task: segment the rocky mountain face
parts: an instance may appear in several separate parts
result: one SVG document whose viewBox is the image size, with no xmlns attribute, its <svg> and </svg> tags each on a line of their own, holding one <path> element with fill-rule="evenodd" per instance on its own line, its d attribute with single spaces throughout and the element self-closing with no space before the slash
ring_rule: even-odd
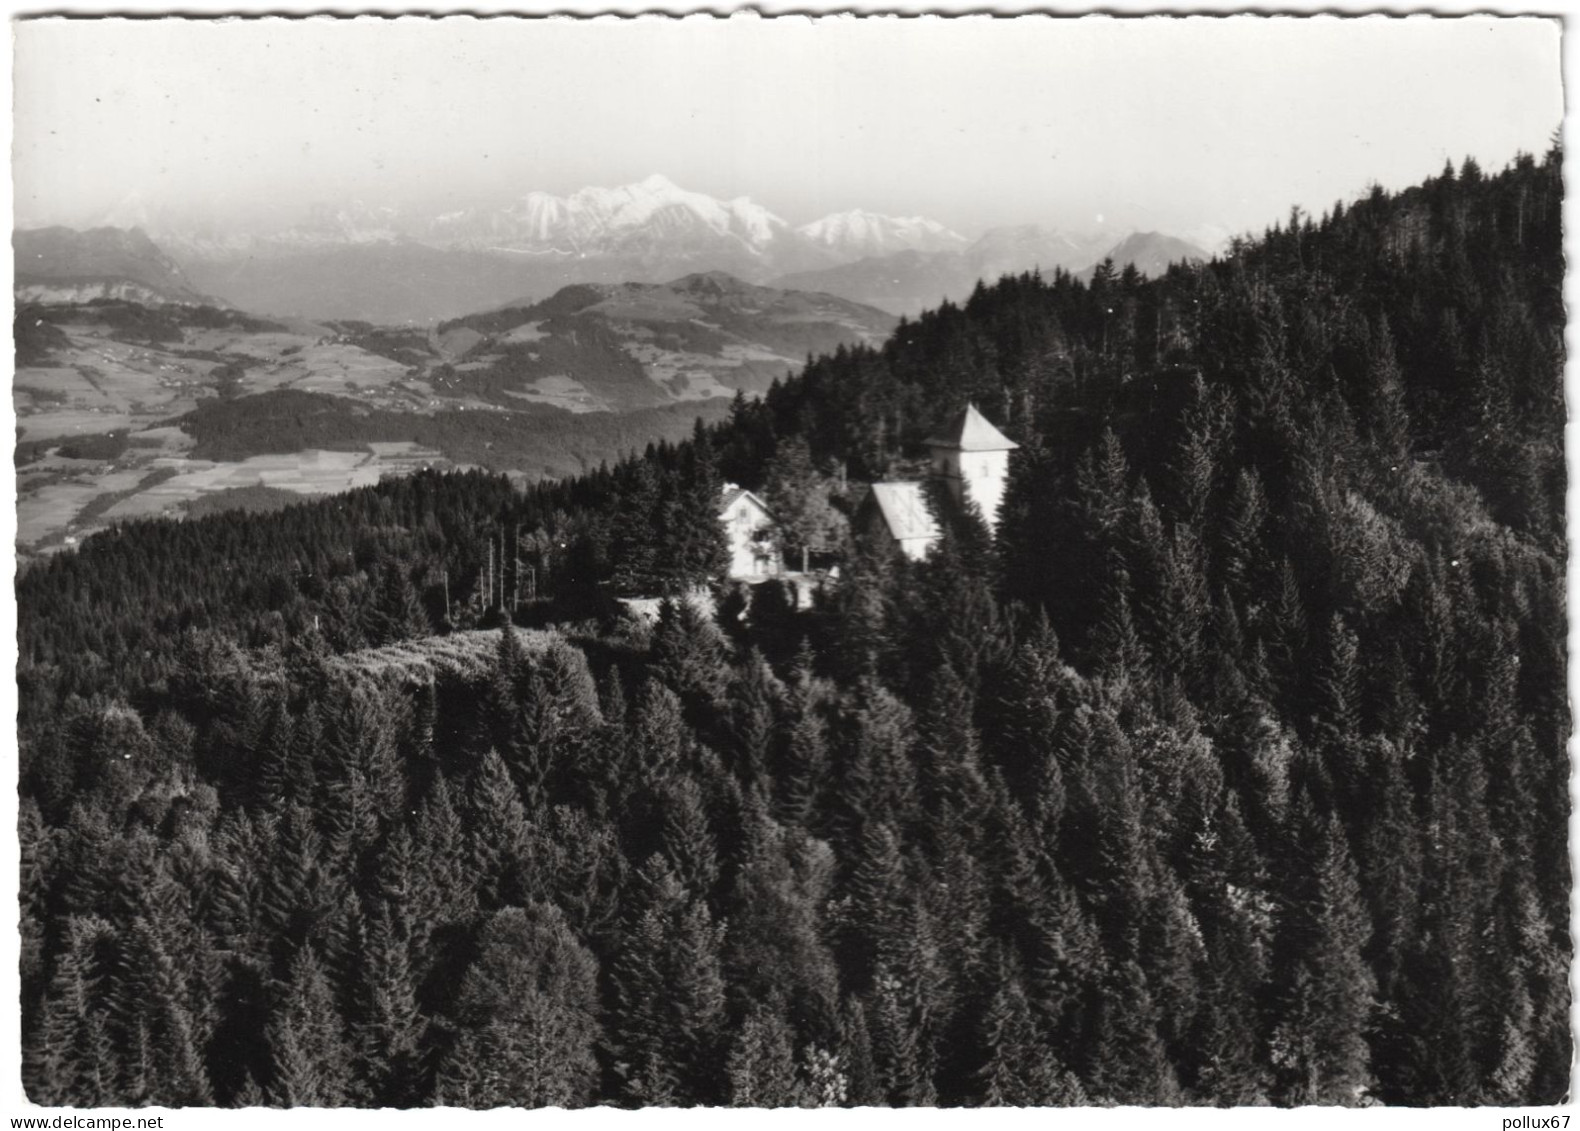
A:
<svg viewBox="0 0 1580 1131">
<path fill-rule="evenodd" d="M 81 232 L 60 226 L 16 231 L 13 236 L 15 272 L 14 287 L 17 302 L 87 302 L 96 299 L 122 299 L 148 303 L 213 304 L 213 300 L 198 291 L 178 265 L 140 229 L 97 228 Z"/>
</svg>

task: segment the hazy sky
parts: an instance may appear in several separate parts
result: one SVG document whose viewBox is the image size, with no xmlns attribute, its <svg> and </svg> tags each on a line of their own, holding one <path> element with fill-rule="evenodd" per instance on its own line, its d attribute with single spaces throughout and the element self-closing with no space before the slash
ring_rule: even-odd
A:
<svg viewBox="0 0 1580 1131">
<path fill-rule="evenodd" d="M 15 207 L 18 224 L 127 222 L 164 209 L 191 217 L 297 219 L 311 202 L 349 198 L 423 209 L 634 180 L 655 172 L 715 197 L 750 196 L 796 224 L 847 207 L 930 216 L 969 232 L 994 223 L 1039 222 L 1080 231 L 1103 217 L 1130 228 L 1258 230 L 1297 202 L 1317 212 L 1373 182 L 1403 186 L 1469 154 L 1495 169 L 1521 149 L 1540 153 L 1562 118 L 1558 23 L 1539 19 L 1176 18 L 1055 20 L 1016 19 L 475 20 L 39 21 L 15 23 Z"/>
</svg>

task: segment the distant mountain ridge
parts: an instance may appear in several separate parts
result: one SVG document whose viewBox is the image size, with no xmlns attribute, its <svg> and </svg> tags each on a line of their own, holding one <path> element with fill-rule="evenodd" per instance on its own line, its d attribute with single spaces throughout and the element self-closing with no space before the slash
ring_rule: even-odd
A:
<svg viewBox="0 0 1580 1131">
<path fill-rule="evenodd" d="M 1206 261 L 1209 253 L 1187 241 L 1155 232 L 1132 233 L 1115 245 L 1105 247 L 1107 236 L 1077 237 L 1034 225 L 992 229 L 964 250 L 930 252 L 906 251 L 817 270 L 787 274 L 774 281 L 779 285 L 799 290 L 822 291 L 899 314 L 913 315 L 947 300 L 959 302 L 968 297 L 979 281 L 991 283 L 1003 275 L 1062 269 L 1089 278 L 1098 263 L 1111 258 L 1118 270 L 1130 265 L 1154 277 L 1176 261 Z"/>
<path fill-rule="evenodd" d="M 755 255 L 765 255 L 773 244 L 789 235 L 788 223 L 744 196 L 726 202 L 681 188 L 662 175 L 655 174 L 639 182 L 614 188 L 587 187 L 564 197 L 535 191 L 501 209 L 454 212 L 437 216 L 425 229 L 426 241 L 439 246 L 521 251 L 565 255 L 644 255 L 666 250 L 693 255 L 698 248 L 717 243 Z"/>
<path fill-rule="evenodd" d="M 18 302 L 86 302 L 95 299 L 120 299 L 143 302 L 215 305 L 213 300 L 198 291 L 179 266 L 140 229 L 98 228 L 82 231 L 59 226 L 13 232 L 14 290 Z"/>
<path fill-rule="evenodd" d="M 248 234 L 183 223 L 143 206 L 134 213 L 192 290 L 218 295 L 239 308 L 265 315 L 426 325 L 512 302 L 545 298 L 569 284 L 660 283 L 689 274 L 722 271 L 751 283 L 822 291 L 897 314 L 913 314 L 946 298 L 961 299 L 981 280 L 1034 268 L 1079 270 L 1098 261 L 1118 234 L 1078 235 L 1031 225 L 991 229 L 973 242 L 934 219 L 847 209 L 795 227 L 745 195 L 724 200 L 684 188 L 658 173 L 628 185 L 581 188 L 564 196 L 534 190 L 502 205 L 419 214 L 360 200 L 315 206 L 297 225 Z M 1166 250 L 1136 251 L 1148 271 Z"/>
<path fill-rule="evenodd" d="M 935 221 L 919 216 L 897 218 L 857 209 L 830 215 L 797 228 L 796 232 L 804 239 L 846 259 L 886 255 L 904 251 L 930 252 L 961 249 L 969 243 L 966 238 Z"/>
<path fill-rule="evenodd" d="M 356 201 L 316 208 L 306 223 L 275 232 L 242 237 L 197 234 L 172 227 L 156 233 L 175 256 L 185 262 L 283 255 L 297 249 L 412 244 L 439 250 L 525 256 L 549 261 L 574 259 L 617 260 L 651 268 L 661 277 L 675 277 L 677 264 L 708 262 L 751 276 L 821 263 L 817 240 L 804 238 L 782 218 L 745 196 L 724 201 L 680 186 L 656 173 L 640 181 L 616 187 L 586 187 L 564 196 L 536 190 L 498 207 L 456 209 L 428 217 Z M 892 221 L 892 226 L 903 228 L 911 221 Z M 928 220 L 921 225 L 944 229 Z"/>
</svg>

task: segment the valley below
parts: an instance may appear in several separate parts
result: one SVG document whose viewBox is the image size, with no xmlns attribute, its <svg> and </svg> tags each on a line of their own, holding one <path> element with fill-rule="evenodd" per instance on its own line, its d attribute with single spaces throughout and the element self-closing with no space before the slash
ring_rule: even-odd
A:
<svg viewBox="0 0 1580 1131">
<path fill-rule="evenodd" d="M 1034 270 L 1075 270 L 1100 258 L 1110 236 L 1073 237 L 1035 226 L 995 229 L 973 242 L 933 221 L 850 211 L 795 228 L 748 200 L 719 201 L 656 177 L 614 189 L 589 188 L 564 199 L 533 193 L 500 213 L 460 213 L 401 231 L 391 210 L 357 206 L 269 238 L 212 240 L 139 228 L 37 228 L 15 232 L 18 555 L 29 561 L 121 521 L 237 507 L 265 508 L 370 484 L 423 467 L 489 469 L 530 481 L 579 474 L 726 416 L 735 396 L 758 397 L 816 355 L 885 342 L 903 316 L 970 293 L 979 280 Z M 1169 261 L 1199 257 L 1190 244 L 1148 232 L 1113 249 L 1123 262 L 1159 274 Z"/>
<path fill-rule="evenodd" d="M 827 296 L 756 287 L 715 271 L 662 285 L 635 284 L 570 286 L 542 303 L 525 303 L 425 328 L 386 328 L 359 321 L 267 320 L 207 305 L 145 304 L 114 299 L 23 305 L 17 313 L 13 400 L 17 421 L 17 554 L 26 563 L 123 520 L 194 515 L 225 508 L 271 508 L 426 468 L 487 468 L 529 481 L 581 473 L 724 416 L 736 394 L 759 395 L 812 354 L 855 343 L 877 344 L 895 323 L 881 312 Z"/>
</svg>

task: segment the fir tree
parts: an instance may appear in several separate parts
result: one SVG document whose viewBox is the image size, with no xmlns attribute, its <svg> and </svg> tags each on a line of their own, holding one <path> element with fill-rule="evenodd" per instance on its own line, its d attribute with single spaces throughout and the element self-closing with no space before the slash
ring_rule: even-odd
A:
<svg viewBox="0 0 1580 1131">
<path fill-rule="evenodd" d="M 598 1068 L 593 1049 L 598 1031 L 596 1012 L 597 961 L 575 938 L 554 906 L 534 903 L 526 908 L 508 907 L 495 913 L 482 929 L 477 956 L 462 979 L 452 1012 L 457 1033 L 438 1070 L 435 1096 L 441 1104 L 465 1107 L 580 1107 L 591 1101 Z"/>
</svg>

